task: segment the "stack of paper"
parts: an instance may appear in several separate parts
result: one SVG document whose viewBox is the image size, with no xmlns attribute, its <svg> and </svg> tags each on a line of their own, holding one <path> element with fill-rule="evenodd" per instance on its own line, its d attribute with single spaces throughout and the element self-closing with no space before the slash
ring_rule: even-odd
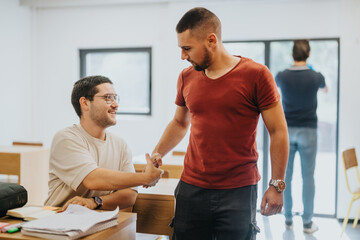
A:
<svg viewBox="0 0 360 240">
<path fill-rule="evenodd" d="M 66 211 L 47 217 L 31 221 L 22 225 L 22 229 L 21 232 L 25 235 L 35 236 L 50 239 L 75 239 L 100 231 L 118 224 L 117 221 L 118 208 L 113 211 L 103 212 L 97 212 L 82 206 L 70 204 Z"/>
</svg>

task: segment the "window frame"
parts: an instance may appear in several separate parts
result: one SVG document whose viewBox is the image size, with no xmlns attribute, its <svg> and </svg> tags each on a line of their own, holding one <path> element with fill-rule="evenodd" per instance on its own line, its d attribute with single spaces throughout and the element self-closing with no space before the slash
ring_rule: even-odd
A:
<svg viewBox="0 0 360 240">
<path fill-rule="evenodd" d="M 80 73 L 80 78 L 82 78 L 86 76 L 86 58 L 87 54 L 98 53 L 134 53 L 143 52 L 148 53 L 148 63 L 149 69 L 148 83 L 149 94 L 148 101 L 149 110 L 146 112 L 139 112 L 133 111 L 135 112 L 121 111 L 120 107 L 115 114 L 120 115 L 142 115 L 151 116 L 152 112 L 152 56 L 152 48 L 150 47 L 132 47 L 130 48 L 95 48 L 79 49 Z M 121 100 L 121 95 L 120 98 Z"/>
</svg>

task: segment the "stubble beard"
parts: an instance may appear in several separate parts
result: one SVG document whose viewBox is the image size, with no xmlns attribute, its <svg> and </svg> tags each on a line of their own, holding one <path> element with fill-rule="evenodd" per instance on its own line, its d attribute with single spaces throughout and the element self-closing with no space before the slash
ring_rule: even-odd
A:
<svg viewBox="0 0 360 240">
<path fill-rule="evenodd" d="M 203 71 L 209 67 L 210 66 L 211 58 L 210 53 L 204 46 L 204 55 L 203 60 L 200 64 L 196 64 L 194 61 L 193 66 L 194 70 L 199 71 Z"/>
<path fill-rule="evenodd" d="M 90 116 L 93 121 L 99 126 L 103 128 L 106 128 L 111 126 L 116 125 L 116 120 L 112 119 L 108 116 L 102 115 L 100 116 L 98 112 L 96 110 L 92 112 Z"/>
</svg>

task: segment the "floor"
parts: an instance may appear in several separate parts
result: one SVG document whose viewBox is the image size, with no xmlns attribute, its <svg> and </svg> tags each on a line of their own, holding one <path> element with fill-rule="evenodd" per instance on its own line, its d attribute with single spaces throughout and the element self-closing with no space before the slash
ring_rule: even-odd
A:
<svg viewBox="0 0 360 240">
<path fill-rule="evenodd" d="M 259 214 L 258 213 L 257 219 L 258 225 L 262 231 L 258 234 L 257 239 L 276 240 L 332 240 L 347 240 L 360 239 L 360 224 L 358 224 L 356 228 L 352 228 L 352 224 L 348 224 L 343 235 L 341 237 L 342 226 L 342 222 L 341 222 L 334 218 L 313 218 L 313 222 L 319 227 L 318 231 L 312 234 L 307 234 L 303 233 L 302 220 L 300 216 L 295 216 L 293 220 L 294 222 L 294 226 L 292 230 L 286 230 L 284 223 L 284 215 L 277 215 L 269 217 L 265 217 Z"/>
<path fill-rule="evenodd" d="M 262 231 L 257 235 L 257 240 L 327 240 L 360 240 L 360 224 L 359 222 L 356 228 L 352 228 L 352 224 L 349 223 L 343 235 L 341 236 L 342 227 L 342 223 L 336 219 L 332 218 L 313 218 L 313 222 L 317 223 L 319 230 L 313 234 L 307 234 L 303 233 L 302 221 L 300 216 L 295 216 L 293 220 L 294 224 L 293 230 L 286 230 L 284 224 L 284 219 L 283 215 L 277 215 L 269 217 L 265 217 L 259 214 L 257 216 L 258 225 Z M 145 234 L 141 234 L 137 233 L 137 240 L 168 240 L 168 237 L 164 236 L 149 235 Z"/>
</svg>

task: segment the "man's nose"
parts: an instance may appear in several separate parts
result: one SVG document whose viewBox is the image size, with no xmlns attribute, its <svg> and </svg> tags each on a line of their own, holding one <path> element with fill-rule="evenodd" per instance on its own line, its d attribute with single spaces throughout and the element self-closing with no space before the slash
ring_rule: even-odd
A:
<svg viewBox="0 0 360 240">
<path fill-rule="evenodd" d="M 113 101 L 111 105 L 113 107 L 117 109 L 119 107 L 119 103 L 117 101 Z"/>
<path fill-rule="evenodd" d="M 183 49 L 181 52 L 181 59 L 184 60 L 188 59 L 188 53 L 187 55 Z"/>
</svg>

